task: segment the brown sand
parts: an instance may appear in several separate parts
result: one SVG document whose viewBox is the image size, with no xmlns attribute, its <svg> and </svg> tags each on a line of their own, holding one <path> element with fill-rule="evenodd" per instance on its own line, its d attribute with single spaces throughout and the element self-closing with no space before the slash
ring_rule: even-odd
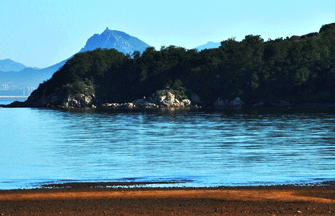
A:
<svg viewBox="0 0 335 216">
<path fill-rule="evenodd" d="M 0 191 L 0 215 L 41 215 L 45 216 L 50 215 L 335 215 L 335 187 L 256 187 L 197 189 L 121 189 L 87 188 L 58 189 L 18 190 L 4 191 Z"/>
</svg>

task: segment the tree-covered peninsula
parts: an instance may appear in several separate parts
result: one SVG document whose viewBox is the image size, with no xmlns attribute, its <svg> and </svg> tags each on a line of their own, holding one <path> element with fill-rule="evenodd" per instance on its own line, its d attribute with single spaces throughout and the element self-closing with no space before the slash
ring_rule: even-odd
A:
<svg viewBox="0 0 335 216">
<path fill-rule="evenodd" d="M 172 93 L 179 102 L 186 99 L 190 99 L 191 103 L 206 106 L 227 107 L 236 105 L 255 106 L 270 106 L 290 104 L 319 103 L 335 103 L 335 23 L 322 26 L 319 32 L 300 36 L 295 36 L 266 41 L 257 35 L 248 35 L 241 41 L 237 41 L 233 38 L 221 42 L 221 47 L 214 49 L 208 49 L 200 52 L 173 46 L 163 47 L 159 50 L 149 47 L 143 53 L 135 52 L 130 55 L 126 55 L 113 49 L 98 49 L 77 54 L 72 58 L 48 80 L 41 84 L 21 106 L 58 107 L 82 107 L 89 106 L 98 107 L 110 103 L 119 103 L 133 102 L 141 98 L 141 102 L 154 103 L 162 105 L 164 95 Z"/>
</svg>

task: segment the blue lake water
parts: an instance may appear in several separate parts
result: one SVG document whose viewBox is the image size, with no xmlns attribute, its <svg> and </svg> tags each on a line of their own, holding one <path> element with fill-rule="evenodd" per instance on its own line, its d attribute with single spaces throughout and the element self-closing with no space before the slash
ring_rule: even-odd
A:
<svg viewBox="0 0 335 216">
<path fill-rule="evenodd" d="M 198 111 L 150 112 L 117 112 L 95 111 L 82 112 L 27 108 L 0 108 L 0 189 L 33 188 L 48 183 L 54 183 L 92 181 L 165 181 L 178 183 L 164 186 L 196 187 L 221 186 L 269 185 L 278 184 L 306 184 L 335 180 L 335 116 L 332 109 L 325 112 L 302 112 L 298 111 L 280 112 L 274 111 L 264 112 L 254 111 L 245 113 L 241 111 L 223 112 Z"/>
</svg>

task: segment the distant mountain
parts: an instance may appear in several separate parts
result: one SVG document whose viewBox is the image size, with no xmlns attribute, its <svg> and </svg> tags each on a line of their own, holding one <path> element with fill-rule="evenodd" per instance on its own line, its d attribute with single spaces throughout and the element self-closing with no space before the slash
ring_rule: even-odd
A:
<svg viewBox="0 0 335 216">
<path fill-rule="evenodd" d="M 120 31 L 110 30 L 107 27 L 106 30 L 99 35 L 100 34 L 95 34 L 90 38 L 88 40 L 84 48 L 81 49 L 80 52 L 91 51 L 98 48 L 103 48 L 110 49 L 114 48 L 120 52 L 127 54 L 131 54 L 135 51 L 138 51 L 143 52 L 146 48 L 150 47 L 150 46 L 137 38 L 129 35 L 126 33 Z"/>
<path fill-rule="evenodd" d="M 220 47 L 221 43 L 218 43 L 212 42 L 211 41 L 207 43 L 207 44 L 196 47 L 197 50 L 200 51 L 207 49 L 211 49 Z"/>
<path fill-rule="evenodd" d="M 25 66 L 19 63 L 9 60 L 1 60 L 0 65 L 0 96 L 3 95 L 9 96 L 14 95 L 22 95 L 24 91 L 27 97 L 27 89 L 32 89 L 37 88 L 39 84 L 51 78 L 54 73 L 58 70 L 65 64 L 68 59 L 66 59 L 56 64 L 43 69 L 31 68 Z M 100 34 L 95 34 L 87 41 L 85 46 L 79 51 L 82 52 L 93 50 L 99 48 L 104 48 L 109 49 L 113 48 L 123 53 L 127 54 L 131 54 L 135 51 L 143 52 L 149 45 L 145 43 L 137 38 L 120 31 L 112 31 L 107 28 L 105 31 Z M 18 65 L 15 67 L 13 66 L 9 67 L 9 65 Z M 2 71 L 2 64 L 4 69 Z M 22 65 L 20 69 L 19 65 Z"/>
<path fill-rule="evenodd" d="M 14 61 L 10 59 L 3 59 L 5 60 L 0 60 L 0 71 L 6 72 L 13 71 L 17 72 L 22 70 L 28 67 L 20 63 Z"/>
</svg>

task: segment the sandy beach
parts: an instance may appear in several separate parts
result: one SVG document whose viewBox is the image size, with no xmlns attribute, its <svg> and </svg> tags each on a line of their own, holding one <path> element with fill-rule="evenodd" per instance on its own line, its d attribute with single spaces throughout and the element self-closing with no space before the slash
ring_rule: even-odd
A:
<svg viewBox="0 0 335 216">
<path fill-rule="evenodd" d="M 212 188 L 208 189 L 200 188 L 189 188 L 183 189 L 173 188 L 169 189 L 151 188 L 116 189 L 98 188 L 92 188 L 78 184 L 77 187 L 54 189 L 12 190 L 4 191 L 0 191 L 0 216 L 15 215 L 131 215 L 335 215 L 335 187 L 247 187 L 225 188 Z"/>
</svg>

